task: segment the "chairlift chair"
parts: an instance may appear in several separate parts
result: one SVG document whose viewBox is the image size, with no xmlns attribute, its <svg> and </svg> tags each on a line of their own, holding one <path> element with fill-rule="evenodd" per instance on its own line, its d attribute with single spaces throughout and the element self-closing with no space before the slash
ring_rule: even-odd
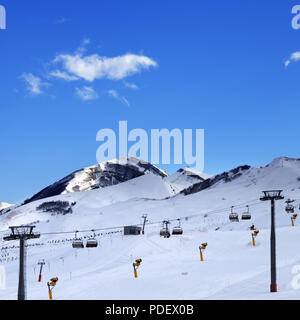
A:
<svg viewBox="0 0 300 320">
<path fill-rule="evenodd" d="M 252 218 L 250 213 L 249 210 L 249 206 L 247 206 L 247 212 L 245 212 L 242 216 L 242 220 L 251 220 L 251 218 Z"/>
<path fill-rule="evenodd" d="M 86 248 L 94 248 L 98 247 L 98 243 L 96 239 L 90 239 L 87 241 Z"/>
<path fill-rule="evenodd" d="M 94 248 L 98 247 L 98 241 L 94 238 L 96 238 L 95 232 L 92 238 L 91 236 L 91 238 L 87 240 L 86 248 Z"/>
<path fill-rule="evenodd" d="M 75 235 L 75 239 L 73 240 L 72 247 L 75 249 L 83 249 L 84 247 L 83 241 L 81 239 L 77 238 L 77 235 L 78 231 L 76 231 Z"/>
<path fill-rule="evenodd" d="M 229 220 L 232 222 L 239 222 L 239 216 L 238 214 L 233 212 L 234 207 L 231 207 L 231 214 L 229 216 Z"/>
<path fill-rule="evenodd" d="M 171 235 L 169 230 L 162 229 L 160 232 L 160 236 L 166 238 L 170 238 Z"/>
<path fill-rule="evenodd" d="M 174 227 L 173 230 L 172 235 L 181 235 L 183 234 L 183 230 L 181 226 L 181 221 L 182 220 L 178 219 L 178 226 Z"/>
<path fill-rule="evenodd" d="M 74 249 L 83 249 L 84 247 L 83 241 L 79 239 L 76 239 L 74 240 L 72 245 Z"/>
<path fill-rule="evenodd" d="M 295 200 L 289 199 L 288 200 L 284 202 L 287 204 L 285 209 L 287 213 L 294 213 L 295 211 L 295 207 L 291 204 L 295 202 Z"/>
<path fill-rule="evenodd" d="M 168 228 L 168 225 L 171 223 L 168 221 L 164 221 L 163 224 L 163 228 L 160 232 L 160 236 L 166 238 L 170 238 L 171 234 Z"/>
<path fill-rule="evenodd" d="M 294 213 L 294 206 L 289 204 L 286 206 L 286 212 L 289 213 Z"/>
</svg>

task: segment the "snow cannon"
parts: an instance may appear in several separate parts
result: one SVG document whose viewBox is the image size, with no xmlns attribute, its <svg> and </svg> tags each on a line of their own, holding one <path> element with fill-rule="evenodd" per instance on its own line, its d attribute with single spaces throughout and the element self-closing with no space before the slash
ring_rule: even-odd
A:
<svg viewBox="0 0 300 320">
<path fill-rule="evenodd" d="M 203 256 L 203 252 L 207 247 L 208 243 L 204 243 L 199 247 L 200 253 L 200 259 L 203 263 L 204 259 Z"/>
<path fill-rule="evenodd" d="M 55 278 L 50 279 L 50 282 L 47 283 L 49 296 L 49 300 L 53 300 L 53 297 L 52 292 L 54 288 L 57 285 L 58 279 L 57 277 Z"/>
<path fill-rule="evenodd" d="M 254 232 L 251 234 L 252 238 L 252 242 L 253 246 L 256 246 L 256 244 L 255 240 L 259 233 L 259 230 L 254 229 Z"/>
<path fill-rule="evenodd" d="M 50 286 L 56 286 L 57 282 L 58 282 L 58 278 L 56 277 L 57 278 L 53 278 L 49 281 L 51 281 L 50 284 Z"/>
<path fill-rule="evenodd" d="M 298 215 L 296 214 L 294 214 L 291 218 L 292 225 L 294 228 L 295 224 L 294 221 L 296 220 Z"/>
<path fill-rule="evenodd" d="M 137 270 L 140 266 L 142 262 L 142 259 L 137 259 L 135 263 L 133 263 L 134 273 L 134 277 L 137 278 L 138 278 Z"/>
<path fill-rule="evenodd" d="M 201 245 L 201 249 L 204 250 L 205 250 L 208 244 L 209 243 L 204 243 Z"/>
</svg>

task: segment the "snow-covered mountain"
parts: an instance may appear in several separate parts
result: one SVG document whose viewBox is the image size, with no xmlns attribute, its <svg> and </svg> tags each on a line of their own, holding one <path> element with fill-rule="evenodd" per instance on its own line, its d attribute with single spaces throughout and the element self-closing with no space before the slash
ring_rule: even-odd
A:
<svg viewBox="0 0 300 320">
<path fill-rule="evenodd" d="M 186 167 L 179 170 L 178 169 L 178 173 L 180 173 L 192 178 L 204 180 L 208 179 L 212 177 L 213 176 L 202 172 L 200 172 L 198 171 L 189 167 Z"/>
<path fill-rule="evenodd" d="M 291 216 L 285 212 L 285 201 L 276 201 L 277 252 L 279 294 L 269 295 L 270 203 L 259 201 L 263 190 L 281 189 L 286 199 L 293 198 L 297 214 L 300 198 L 300 159 L 281 157 L 264 167 L 243 166 L 212 177 L 190 176 L 186 168 L 172 176 L 154 173 L 145 174 L 118 184 L 86 191 L 68 192 L 13 208 L 0 215 L 0 233 L 12 225 L 33 224 L 42 235 L 40 239 L 30 242 L 37 245 L 28 248 L 29 255 L 27 262 L 28 296 L 32 299 L 48 299 L 44 284 L 38 284 L 33 271 L 39 259 L 46 259 L 50 266 L 45 272 L 45 279 L 58 275 L 60 282 L 55 293 L 55 299 L 244 299 L 299 299 L 299 292 L 292 287 L 292 267 L 300 264 L 300 254 L 297 247 L 300 234 L 300 223 L 296 220 L 296 227 L 291 227 Z M 16 294 L 18 262 L 14 259 L 19 255 L 17 248 L 0 250 L 0 263 L 4 263 L 7 271 L 7 290 L 0 293 L 0 299 L 14 299 Z M 76 235 L 84 240 L 95 232 L 100 245 L 96 250 L 85 249 L 79 250 L 71 249 L 76 230 L 82 231 Z M 148 214 L 145 237 L 124 237 L 121 226 L 141 224 L 143 214 Z M 170 228 L 176 227 L 180 218 L 184 232 L 183 236 L 164 239 L 158 236 L 164 219 L 171 220 Z M 232 224 L 228 219 L 232 208 L 241 217 L 248 204 L 252 220 Z M 139 257 L 143 259 L 138 281 L 132 277 L 132 262 Z M 253 224 L 260 230 L 256 247 L 251 246 L 251 234 L 248 227 Z M 199 261 L 199 244 L 208 242 L 204 264 Z M 8 245 L 0 240 L 0 249 Z M 102 290 L 98 290 L 100 283 Z"/>
<path fill-rule="evenodd" d="M 188 167 L 178 170 L 175 174 L 165 177 L 164 179 L 170 186 L 174 194 L 176 194 L 196 184 L 204 181 L 207 179 L 211 178 L 211 175 L 210 175 L 203 173 L 198 172 L 193 169 L 192 169 Z"/>
<path fill-rule="evenodd" d="M 0 212 L 2 210 L 13 206 L 13 204 L 11 204 L 4 202 L 0 202 Z"/>
<path fill-rule="evenodd" d="M 216 209 L 227 208 L 218 214 L 222 219 L 217 219 L 210 228 L 232 226 L 227 220 L 230 206 L 241 206 L 241 204 L 253 201 L 258 202 L 263 190 L 274 189 L 282 189 L 289 198 L 300 199 L 300 159 L 278 158 L 265 167 L 258 167 L 242 166 L 204 180 L 200 175 L 187 175 L 188 170 L 181 170 L 175 174 L 170 176 L 160 170 L 147 174 L 143 173 L 136 178 L 132 178 L 122 183 L 113 183 L 98 188 L 103 172 L 108 179 L 104 181 L 113 181 L 108 177 L 109 172 L 120 177 L 119 164 L 117 164 L 118 172 L 113 165 L 113 170 L 104 170 L 99 173 L 99 180 L 91 179 L 80 185 L 84 191 L 71 192 L 74 184 L 69 181 L 65 190 L 58 195 L 50 197 L 37 197 L 24 205 L 14 207 L 10 210 L 4 210 L 2 228 L 12 225 L 30 223 L 36 221 L 55 220 L 53 213 L 49 215 L 37 209 L 41 204 L 53 201 L 64 201 L 70 203 L 73 215 L 65 216 L 66 224 L 70 226 L 72 218 L 77 217 L 76 224 L 88 226 L 92 224 L 94 214 L 98 215 L 99 212 L 124 204 L 124 209 L 120 210 L 123 223 L 134 223 L 137 215 L 144 211 L 153 211 L 157 206 L 159 211 L 164 212 L 165 218 L 175 219 L 179 217 L 198 215 L 202 212 L 206 213 Z M 114 210 L 107 218 L 106 228 L 113 225 Z M 257 216 L 262 226 L 266 227 L 269 221 L 261 216 Z M 81 178 L 85 173 L 83 169 L 76 181 L 77 185 L 85 179 Z M 83 214 L 91 219 L 82 219 Z M 145 164 L 150 171 L 154 169 Z M 104 225 L 103 217 L 100 224 Z M 239 227 L 243 224 L 238 224 L 234 227 Z M 140 163 L 138 163 L 138 170 L 140 170 Z M 158 219 L 163 218 L 159 214 Z M 92 185 L 94 181 L 98 183 Z"/>
<path fill-rule="evenodd" d="M 114 185 L 139 177 L 143 175 L 151 173 L 162 177 L 166 177 L 167 173 L 151 164 L 147 162 L 129 156 L 119 159 L 115 159 L 111 161 L 105 162 L 76 171 L 62 179 L 47 187 L 29 199 L 24 202 L 26 203 L 62 194 L 91 190 Z"/>
</svg>

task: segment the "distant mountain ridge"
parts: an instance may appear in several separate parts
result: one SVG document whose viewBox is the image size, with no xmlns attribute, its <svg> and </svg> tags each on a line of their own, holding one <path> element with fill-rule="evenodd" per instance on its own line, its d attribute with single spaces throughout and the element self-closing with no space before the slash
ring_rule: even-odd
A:
<svg viewBox="0 0 300 320">
<path fill-rule="evenodd" d="M 212 187 L 220 183 L 227 183 L 238 179 L 243 177 L 251 183 L 254 184 L 258 181 L 270 177 L 272 177 L 277 170 L 283 168 L 288 168 L 291 174 L 294 170 L 296 175 L 300 169 L 300 159 L 297 158 L 279 157 L 276 158 L 270 163 L 263 167 L 252 167 L 248 165 L 240 166 L 236 168 L 226 172 L 211 177 L 203 181 L 201 181 L 181 191 L 180 193 L 186 195 L 190 195 Z M 276 177 L 276 183 L 280 189 L 280 176 Z M 300 177 L 295 176 L 295 182 L 296 180 L 300 181 Z M 272 178 L 270 182 L 274 183 L 274 178 Z"/>
<path fill-rule="evenodd" d="M 76 171 L 47 187 L 25 201 L 24 204 L 50 197 L 76 192 L 86 191 L 103 188 L 119 184 L 142 176 L 148 174 L 153 174 L 162 178 L 165 182 L 169 189 L 171 194 L 175 195 L 179 193 L 186 195 L 193 194 L 212 187 L 220 183 L 227 183 L 237 179 L 242 176 L 247 176 L 248 171 L 254 173 L 254 178 L 262 168 L 266 175 L 270 169 L 285 167 L 300 169 L 300 159 L 284 157 L 276 158 L 269 164 L 264 167 L 256 168 L 248 165 L 240 166 L 234 169 L 213 176 L 203 173 L 198 172 L 188 167 L 183 168 L 179 170 L 174 174 L 170 175 L 157 167 L 149 163 L 130 156 L 116 159 L 99 164 Z M 4 207 L 0 210 L 6 209 Z"/>
<path fill-rule="evenodd" d="M 251 167 L 247 165 L 243 166 L 240 166 L 227 172 L 220 174 L 202 181 L 191 186 L 181 191 L 182 194 L 187 195 L 188 195 L 199 192 L 208 188 L 212 186 L 221 181 L 225 182 L 230 182 L 236 179 L 241 176 L 244 172 L 250 169 Z"/>
</svg>

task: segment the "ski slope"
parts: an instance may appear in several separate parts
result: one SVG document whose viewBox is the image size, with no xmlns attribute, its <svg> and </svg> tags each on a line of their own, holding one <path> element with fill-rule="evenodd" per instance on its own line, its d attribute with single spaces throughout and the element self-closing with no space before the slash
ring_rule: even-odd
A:
<svg viewBox="0 0 300 320">
<path fill-rule="evenodd" d="M 59 282 L 53 294 L 56 300 L 81 299 L 110 299 L 114 300 L 125 299 L 141 300 L 148 299 L 299 299 L 299 291 L 293 289 L 291 284 L 293 279 L 292 268 L 296 265 L 300 265 L 300 256 L 297 243 L 300 235 L 300 227 L 295 228 L 280 228 L 277 233 L 278 275 L 278 282 L 279 292 L 275 294 L 269 294 L 269 230 L 263 230 L 258 238 L 256 247 L 251 246 L 250 233 L 246 231 L 222 232 L 187 232 L 180 238 L 172 237 L 168 239 L 159 238 L 156 231 L 150 229 L 145 236 L 134 237 L 110 236 L 102 237 L 99 248 L 93 249 L 72 250 L 70 245 L 54 245 L 36 249 L 28 247 L 27 272 L 27 285 L 28 299 L 48 299 L 46 281 L 55 276 L 59 277 Z M 17 288 L 17 263 L 13 262 L 6 265 L 7 271 L 7 289 L 0 291 L 0 299 L 15 299 Z M 43 282 L 38 284 L 38 269 L 37 262 L 42 256 L 47 261 L 43 274 Z M 143 258 L 142 266 L 138 269 L 139 279 L 134 279 L 132 263 L 138 258 Z M 204 256 L 205 262 L 200 261 L 198 248 L 200 243 L 205 241 L 209 242 Z"/>
<path fill-rule="evenodd" d="M 187 196 L 172 193 L 172 181 L 152 174 L 147 175 L 113 186 L 101 189 L 60 195 L 46 200 L 60 200 L 76 202 L 72 214 L 52 216 L 49 212 L 41 212 L 36 209 L 45 199 L 30 203 L 13 210 L 0 217 L 2 237 L 8 226 L 34 223 L 37 231 L 42 233 L 41 238 L 27 243 L 40 245 L 27 247 L 27 289 L 28 299 L 48 299 L 46 281 L 57 275 L 59 281 L 54 293 L 54 298 L 58 300 L 78 299 L 161 299 L 299 299 L 299 291 L 292 285 L 295 276 L 291 270 L 300 263 L 300 253 L 297 247 L 300 236 L 300 221 L 296 220 L 296 227 L 291 227 L 290 215 L 284 211 L 285 201 L 276 202 L 277 259 L 278 293 L 269 294 L 270 280 L 270 204 L 259 200 L 262 190 L 281 188 L 286 199 L 296 199 L 297 211 L 300 199 L 300 161 L 296 159 L 280 158 L 265 167 L 248 169 L 229 182 L 221 181 L 204 190 Z M 4 250 L 3 247 L 17 244 L 0 242 L 0 263 L 5 267 L 7 279 L 6 290 L 0 290 L 0 299 L 15 299 L 18 285 L 18 248 Z M 99 247 L 92 249 L 72 249 L 72 241 L 75 231 L 92 230 L 97 228 Z M 172 220 L 171 228 L 176 226 L 179 217 L 185 233 L 181 236 L 173 236 L 169 239 L 160 238 L 161 221 L 168 219 Z M 123 236 L 121 227 L 127 225 L 136 225 L 142 223 L 141 215 L 148 214 L 148 222 L 145 236 Z M 235 206 L 235 211 L 242 215 L 247 205 L 251 206 L 252 220 L 230 223 L 228 218 L 231 206 Z M 251 234 L 248 227 L 252 224 L 260 230 L 255 248 L 251 244 Z M 44 270 L 42 283 L 38 283 L 38 259 L 45 259 L 46 263 Z M 143 261 L 138 271 L 139 279 L 134 279 L 132 263 L 140 257 Z M 199 247 L 204 242 L 208 242 L 208 246 L 204 254 L 205 262 L 200 262 Z M 82 238 L 90 236 L 93 232 L 82 232 L 77 235 Z M 113 227 L 111 230 L 101 230 Z"/>
</svg>

